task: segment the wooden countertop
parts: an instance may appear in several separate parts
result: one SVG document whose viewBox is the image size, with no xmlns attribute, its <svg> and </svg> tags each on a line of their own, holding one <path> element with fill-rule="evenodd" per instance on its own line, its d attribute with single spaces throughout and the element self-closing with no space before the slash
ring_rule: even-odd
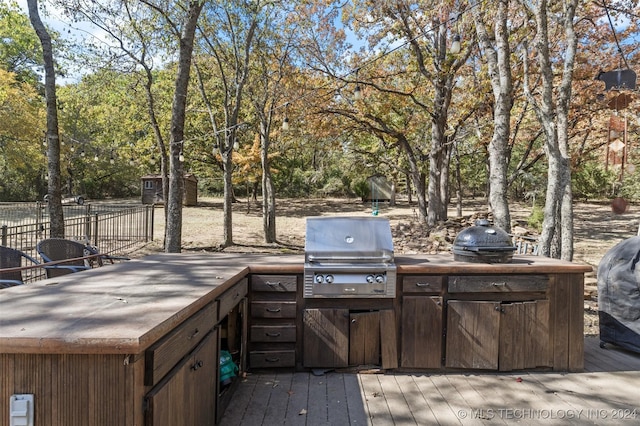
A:
<svg viewBox="0 0 640 426">
<path fill-rule="evenodd" d="M 0 290 L 0 353 L 87 353 L 138 354 L 204 306 L 213 301 L 228 288 L 250 273 L 287 274 L 303 274 L 304 255 L 232 254 L 204 253 L 160 254 L 26 285 Z M 404 255 L 395 257 L 398 274 L 436 273 L 441 274 L 484 273 L 584 273 L 593 270 L 590 266 L 534 256 L 515 256 L 512 263 L 488 265 L 453 261 L 452 255 Z"/>
<path fill-rule="evenodd" d="M 0 290 L 0 353 L 32 352 L 39 353 L 116 353 L 135 354 L 140 352 L 223 292 L 225 288 L 243 278 L 249 272 L 246 263 L 215 260 L 212 255 L 192 254 L 159 254 L 140 259 L 41 281 L 36 283 Z"/>
<path fill-rule="evenodd" d="M 455 261 L 451 254 L 439 254 L 437 255 L 397 255 L 395 259 L 398 274 L 415 274 L 419 273 L 440 274 L 507 274 L 556 273 L 583 273 L 590 272 L 594 269 L 589 265 L 558 260 L 541 256 L 521 255 L 515 255 L 511 262 L 490 264 Z"/>
</svg>

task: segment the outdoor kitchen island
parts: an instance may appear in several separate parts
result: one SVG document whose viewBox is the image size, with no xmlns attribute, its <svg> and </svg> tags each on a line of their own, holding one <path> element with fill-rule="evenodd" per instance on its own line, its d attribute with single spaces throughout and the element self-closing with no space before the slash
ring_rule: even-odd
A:
<svg viewBox="0 0 640 426">
<path fill-rule="evenodd" d="M 158 255 L 0 291 L 0 425 L 8 424 L 9 415 L 21 416 L 31 406 L 35 425 L 138 425 L 213 424 L 233 398 L 233 386 L 220 383 L 219 361 L 221 349 L 230 352 L 239 370 L 273 368 L 299 370 L 309 368 L 338 368 L 374 364 L 386 370 L 462 371 L 470 369 L 487 372 L 526 369 L 577 371 L 583 369 L 583 276 L 591 267 L 535 256 L 515 256 L 509 264 L 481 264 L 454 261 L 451 255 L 404 255 L 394 258 L 398 274 L 394 298 L 303 298 L 303 255 L 282 255 L 186 253 Z"/>
</svg>

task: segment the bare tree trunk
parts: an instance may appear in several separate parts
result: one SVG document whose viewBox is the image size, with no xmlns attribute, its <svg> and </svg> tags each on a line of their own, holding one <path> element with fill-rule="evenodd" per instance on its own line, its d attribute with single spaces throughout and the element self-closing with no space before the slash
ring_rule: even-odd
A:
<svg viewBox="0 0 640 426">
<path fill-rule="evenodd" d="M 191 1 L 186 15 L 184 19 L 183 26 L 180 37 L 180 47 L 178 69 L 176 78 L 174 98 L 172 108 L 169 167 L 169 196 L 165 203 L 167 210 L 167 229 L 165 251 L 171 253 L 181 252 L 182 224 L 182 206 L 184 190 L 183 167 L 179 157 L 184 141 L 184 127 L 186 112 L 187 94 L 188 90 L 196 25 L 204 4 L 200 1 Z"/>
<path fill-rule="evenodd" d="M 528 4 L 535 18 L 537 32 L 535 42 L 536 55 L 542 78 L 542 96 L 539 103 L 529 89 L 528 79 L 529 71 L 528 60 L 528 51 L 524 56 L 525 76 L 525 92 L 533 105 L 546 137 L 545 148 L 549 163 L 546 199 L 541 239 L 542 255 L 572 260 L 573 252 L 573 216 L 570 165 L 568 139 L 567 119 L 571 95 L 571 87 L 577 41 L 574 29 L 574 20 L 576 8 L 579 0 L 570 0 L 563 3 L 563 15 L 559 22 L 563 22 L 566 40 L 562 81 L 558 89 L 557 102 L 554 102 L 554 79 L 549 50 L 549 38 L 547 8 L 547 0 L 541 0 L 538 5 Z"/>
<path fill-rule="evenodd" d="M 431 146 L 429 157 L 429 179 L 427 187 L 427 225 L 432 226 L 439 222 L 447 219 L 447 206 L 442 191 L 442 186 L 448 184 L 444 181 L 443 172 L 447 175 L 446 170 L 449 166 L 447 159 L 445 148 L 445 139 L 444 130 L 446 122 L 446 108 L 443 106 L 440 108 L 436 107 L 432 119 Z M 445 101 L 445 86 L 440 82 L 435 82 L 434 86 L 436 90 L 434 104 L 437 105 L 444 105 Z"/>
<path fill-rule="evenodd" d="M 60 143 L 58 123 L 55 72 L 51 38 L 39 16 L 37 0 L 27 0 L 31 23 L 42 45 L 45 74 L 45 88 L 47 129 L 46 136 L 47 146 L 48 204 L 50 219 L 50 237 L 64 238 L 65 234 L 64 223 L 64 215 L 62 205 L 60 155 Z"/>
<path fill-rule="evenodd" d="M 512 79 L 510 61 L 509 31 L 507 23 L 509 0 L 499 0 L 497 4 L 497 8 L 494 19 L 494 35 L 490 36 L 486 28 L 483 11 L 476 3 L 472 8 L 473 15 L 479 42 L 488 66 L 489 75 L 492 86 L 495 104 L 494 115 L 494 132 L 488 148 L 489 158 L 489 201 L 493 216 L 495 225 L 503 229 L 507 232 L 511 232 L 511 222 L 508 201 L 508 188 L 507 173 L 509 159 L 508 154 L 508 144 L 511 130 L 510 125 L 512 104 Z M 491 43 L 495 38 L 495 46 Z"/>
<path fill-rule="evenodd" d="M 224 174 L 223 172 L 223 181 L 224 185 L 223 196 L 224 201 L 223 210 L 223 246 L 226 247 L 233 245 L 233 239 L 232 210 L 234 199 L 232 177 L 231 171 L 233 166 L 232 157 L 232 149 L 221 151 Z"/>
<path fill-rule="evenodd" d="M 437 34 L 434 39 L 434 45 L 436 68 L 440 70 L 449 67 L 449 72 L 439 72 L 431 75 L 434 92 L 433 110 L 431 120 L 431 149 L 429 155 L 429 180 L 428 184 L 427 225 L 433 226 L 438 222 L 446 220 L 448 215 L 447 208 L 448 200 L 449 152 L 450 148 L 445 132 L 451 100 L 456 65 L 449 64 L 446 53 L 447 30 L 446 25 L 439 25 Z"/>
<path fill-rule="evenodd" d="M 155 112 L 155 101 L 152 90 L 153 82 L 153 74 L 151 68 L 141 60 L 137 61 L 144 68 L 146 80 L 144 85 L 147 102 L 147 110 L 160 155 L 160 173 L 161 177 L 163 202 L 166 206 L 169 190 L 169 184 L 168 167 L 169 159 L 165 142 Z M 168 209 L 164 208 L 164 214 L 165 226 L 163 240 L 164 247 L 166 248 L 167 238 L 167 233 L 169 228 L 168 223 Z"/>
<path fill-rule="evenodd" d="M 270 161 L 268 155 L 270 143 L 269 134 L 269 129 L 266 123 L 261 123 L 261 129 L 260 133 L 261 143 L 262 184 L 262 194 L 263 202 L 262 209 L 264 237 L 266 243 L 276 243 L 276 220 L 275 197 L 275 190 L 272 179 Z"/>
</svg>

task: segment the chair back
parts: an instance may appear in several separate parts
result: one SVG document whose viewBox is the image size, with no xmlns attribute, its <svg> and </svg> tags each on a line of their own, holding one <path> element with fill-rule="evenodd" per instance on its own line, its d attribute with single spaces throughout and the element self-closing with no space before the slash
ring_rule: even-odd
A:
<svg viewBox="0 0 640 426">
<path fill-rule="evenodd" d="M 22 260 L 23 258 L 32 263 L 37 264 L 37 261 L 21 251 L 5 246 L 0 246 L 0 288 L 4 288 L 16 285 L 19 285 L 24 283 L 21 270 L 13 271 L 1 271 L 1 269 L 8 268 L 18 268 L 22 266 Z"/>
<path fill-rule="evenodd" d="M 81 270 L 86 269 L 85 259 L 78 259 L 86 256 L 85 245 L 79 242 L 62 238 L 49 238 L 38 242 L 36 248 L 39 254 L 45 262 L 61 261 L 69 259 L 77 259 L 62 263 L 59 267 L 50 267 L 46 268 L 48 278 L 64 275 Z M 80 268 L 71 268 L 77 266 Z"/>
</svg>

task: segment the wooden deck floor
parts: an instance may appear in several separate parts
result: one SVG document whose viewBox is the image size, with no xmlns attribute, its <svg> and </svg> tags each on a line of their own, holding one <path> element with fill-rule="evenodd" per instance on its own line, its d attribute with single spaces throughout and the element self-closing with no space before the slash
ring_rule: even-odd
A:
<svg viewBox="0 0 640 426">
<path fill-rule="evenodd" d="M 308 373 L 282 373 L 250 374 L 240 384 L 221 422 L 222 426 L 293 425 L 321 426 L 360 425 L 462 425 L 507 424 L 515 423 L 537 425 L 594 424 L 631 425 L 640 424 L 640 400 L 638 394 L 640 379 L 640 355 L 607 345 L 607 349 L 600 349 L 598 337 L 586 337 L 585 342 L 585 371 L 581 373 L 555 373 L 543 372 L 504 374 L 343 374 L 332 372 L 319 376 Z"/>
</svg>

